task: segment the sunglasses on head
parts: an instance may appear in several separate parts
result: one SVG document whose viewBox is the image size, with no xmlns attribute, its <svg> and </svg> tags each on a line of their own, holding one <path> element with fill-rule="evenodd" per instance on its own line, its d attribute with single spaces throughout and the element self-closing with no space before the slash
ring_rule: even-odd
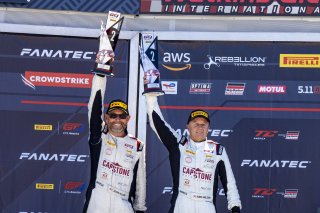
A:
<svg viewBox="0 0 320 213">
<path fill-rule="evenodd" d="M 115 118 L 126 119 L 127 118 L 127 114 L 122 113 L 124 114 L 119 114 L 111 113 L 109 114 L 108 114 L 111 119 L 117 119 Z"/>
</svg>

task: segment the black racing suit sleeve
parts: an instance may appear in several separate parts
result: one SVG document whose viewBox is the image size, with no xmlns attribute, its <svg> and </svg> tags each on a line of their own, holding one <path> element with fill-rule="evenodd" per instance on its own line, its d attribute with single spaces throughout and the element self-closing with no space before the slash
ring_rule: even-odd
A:
<svg viewBox="0 0 320 213">
<path fill-rule="evenodd" d="M 217 171 L 221 181 L 228 203 L 228 209 L 234 212 L 240 213 L 240 210 L 242 207 L 241 203 L 240 198 L 236 184 L 236 182 L 231 166 L 226 150 L 223 146 L 222 148 L 222 152 L 218 154 L 220 155 L 221 153 L 221 160 L 218 162 L 217 167 Z"/>
<path fill-rule="evenodd" d="M 139 147 L 137 150 L 139 154 L 139 161 L 138 159 L 136 167 L 137 165 L 135 180 L 135 194 L 134 198 L 133 207 L 135 211 L 145 211 L 147 210 L 146 205 L 146 173 L 145 154 L 145 150 L 144 146 L 142 142 L 136 142 Z"/>
<path fill-rule="evenodd" d="M 183 137 L 176 132 L 164 119 L 161 112 L 157 101 L 157 97 L 152 95 L 146 94 L 147 109 L 150 125 L 158 137 L 168 150 L 169 152 L 169 158 L 171 169 L 172 176 L 173 180 L 173 192 L 171 202 L 171 206 L 169 212 L 173 212 L 175 204 L 178 194 L 179 181 L 180 163 L 180 156 L 179 143 Z"/>
<path fill-rule="evenodd" d="M 181 135 L 177 134 L 175 130 L 165 121 L 161 112 L 157 101 L 157 97 L 153 95 L 146 94 L 146 97 L 147 109 L 150 125 L 151 127 L 157 135 L 158 137 L 163 143 L 170 153 L 174 154 L 177 150 L 179 143 L 180 139 L 182 138 Z"/>
<path fill-rule="evenodd" d="M 99 76 L 94 74 L 93 78 L 90 99 L 88 105 L 88 110 L 89 132 L 89 138 L 90 158 L 91 162 L 90 175 L 90 179 L 88 187 L 86 193 L 86 200 L 84 205 L 83 212 L 87 211 L 88 206 L 92 191 L 95 186 L 96 174 L 98 166 L 99 159 L 101 147 L 101 139 L 103 123 L 103 115 L 104 107 L 103 105 L 104 101 L 104 97 L 106 85 L 106 77 Z"/>
</svg>

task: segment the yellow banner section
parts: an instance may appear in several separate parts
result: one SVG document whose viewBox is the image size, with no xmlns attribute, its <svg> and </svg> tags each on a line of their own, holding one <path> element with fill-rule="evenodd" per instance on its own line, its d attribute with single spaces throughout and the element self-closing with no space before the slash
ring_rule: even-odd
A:
<svg viewBox="0 0 320 213">
<path fill-rule="evenodd" d="M 54 188 L 54 184 L 39 183 L 36 183 L 36 189 L 49 190 L 53 190 Z"/>
<path fill-rule="evenodd" d="M 297 68 L 320 68 L 320 54 L 280 54 L 280 64 L 279 62 L 280 67 Z"/>
<path fill-rule="evenodd" d="M 53 127 L 52 125 L 40 124 L 35 124 L 34 126 L 34 130 L 45 131 L 52 131 Z"/>
</svg>

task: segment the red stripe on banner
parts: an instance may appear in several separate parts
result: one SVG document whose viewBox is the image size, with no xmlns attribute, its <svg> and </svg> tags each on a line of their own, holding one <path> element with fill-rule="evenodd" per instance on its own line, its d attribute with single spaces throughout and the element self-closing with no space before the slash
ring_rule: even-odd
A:
<svg viewBox="0 0 320 213">
<path fill-rule="evenodd" d="M 217 110 L 228 111 L 232 110 L 237 111 L 279 111 L 298 112 L 296 111 L 303 112 L 320 112 L 320 108 L 277 108 L 257 107 L 225 107 L 213 106 L 209 107 L 201 106 L 160 106 L 160 108 L 165 109 L 178 109 L 176 110 L 183 109 L 194 109 L 213 110 Z M 55 105 L 76 106 L 87 106 L 87 103 L 71 102 L 56 102 L 44 101 L 40 101 L 22 100 L 21 103 L 24 104 L 48 105 Z M 109 105 L 105 104 L 105 108 Z"/>
<path fill-rule="evenodd" d="M 56 105 L 73 106 L 87 106 L 88 104 L 88 103 L 72 102 L 60 102 L 44 101 L 38 101 L 26 100 L 22 100 L 21 102 L 22 104 L 26 104 L 43 105 Z M 108 104 L 104 104 L 104 107 L 108 107 Z"/>
<path fill-rule="evenodd" d="M 296 111 L 303 112 L 320 112 L 320 108 L 277 108 L 257 107 L 224 107 L 214 106 L 210 107 L 200 106 L 160 106 L 160 108 L 165 109 L 188 109 L 193 110 L 193 109 L 212 110 L 218 110 L 227 111 L 231 110 L 238 111 L 279 111 L 298 112 Z"/>
<path fill-rule="evenodd" d="M 59 102 L 43 101 L 36 101 L 26 100 L 22 100 L 21 102 L 22 104 L 26 104 L 43 105 L 57 105 L 74 106 L 86 106 L 89 104 L 87 103 L 71 102 Z"/>
<path fill-rule="evenodd" d="M 140 9 L 141 12 L 151 12 L 151 0 L 141 0 L 141 4 Z"/>
</svg>

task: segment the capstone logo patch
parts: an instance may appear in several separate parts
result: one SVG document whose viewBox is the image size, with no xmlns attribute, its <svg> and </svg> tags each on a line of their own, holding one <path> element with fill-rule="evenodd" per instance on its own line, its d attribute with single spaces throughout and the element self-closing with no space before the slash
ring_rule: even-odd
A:
<svg viewBox="0 0 320 213">
<path fill-rule="evenodd" d="M 212 174 L 210 173 L 205 172 L 198 168 L 187 167 L 185 166 L 182 171 L 183 171 L 183 175 L 192 177 L 195 179 L 197 179 L 205 181 L 211 181 L 212 177 Z"/>
<path fill-rule="evenodd" d="M 68 162 L 75 162 L 84 163 L 89 156 L 88 155 L 84 155 L 66 154 L 61 154 L 43 153 L 28 153 L 24 152 L 23 154 L 22 152 L 19 158 L 21 160 L 43 161 L 49 161 Z"/>
<path fill-rule="evenodd" d="M 190 86 L 189 93 L 192 94 L 211 94 L 212 84 L 213 83 L 191 83 Z"/>
<path fill-rule="evenodd" d="M 21 75 L 23 83 L 27 86 L 31 87 L 31 88 L 35 89 L 35 86 L 56 87 L 60 87 L 81 88 L 91 88 L 92 82 L 92 75 L 88 74 L 81 74 L 65 73 L 45 72 L 26 71 L 25 76 Z"/>
<path fill-rule="evenodd" d="M 52 58 L 71 59 L 77 59 L 90 60 L 95 59 L 96 55 L 96 52 L 85 51 L 75 50 L 59 50 L 47 49 L 41 49 L 23 48 L 20 53 L 20 56 L 34 57 L 47 58 Z"/>
<path fill-rule="evenodd" d="M 320 54 L 280 54 L 280 67 L 293 68 L 320 68 Z"/>
<path fill-rule="evenodd" d="M 269 94 L 285 94 L 286 92 L 286 86 L 284 85 L 258 85 L 258 93 Z"/>
<path fill-rule="evenodd" d="M 126 168 L 125 168 L 118 163 L 112 162 L 106 161 L 108 160 L 103 160 L 102 165 L 106 168 L 107 168 L 113 172 L 113 173 L 118 174 L 124 176 L 129 176 L 130 174 L 130 170 Z"/>
<path fill-rule="evenodd" d="M 245 88 L 245 83 L 233 82 L 228 82 L 226 86 L 225 95 L 243 95 Z"/>
<path fill-rule="evenodd" d="M 52 131 L 53 129 L 53 125 L 41 124 L 34 124 L 34 130 L 39 131 Z"/>
</svg>

